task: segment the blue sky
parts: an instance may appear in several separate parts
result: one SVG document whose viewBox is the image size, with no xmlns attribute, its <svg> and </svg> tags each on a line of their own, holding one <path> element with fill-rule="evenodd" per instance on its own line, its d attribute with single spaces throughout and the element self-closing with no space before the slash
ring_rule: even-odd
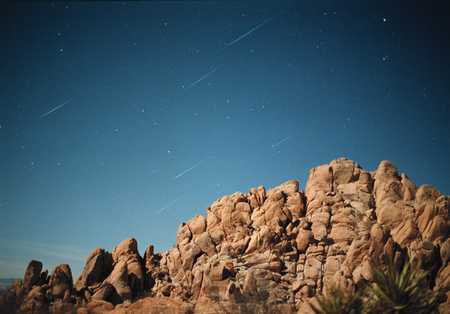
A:
<svg viewBox="0 0 450 314">
<path fill-rule="evenodd" d="M 445 194 L 450 193 L 449 136 L 449 99 L 450 53 L 445 2 L 427 3 L 410 1 L 344 2 L 322 1 L 312 4 L 293 2 L 173 2 L 47 2 L 10 4 L 3 14 L 4 42 L 0 109 L 0 277 L 20 277 L 31 258 L 41 260 L 49 270 L 59 263 L 70 263 L 75 274 L 79 273 L 89 252 L 97 246 L 109 249 L 127 237 L 136 237 L 141 253 L 150 242 L 159 250 L 169 249 L 174 244 L 177 225 L 197 214 L 204 214 L 204 209 L 221 195 L 242 191 L 261 184 L 270 187 L 289 179 L 300 179 L 302 188 L 311 167 L 345 155 L 372 171 L 383 158 L 393 161 L 418 184 L 432 183 Z"/>
</svg>

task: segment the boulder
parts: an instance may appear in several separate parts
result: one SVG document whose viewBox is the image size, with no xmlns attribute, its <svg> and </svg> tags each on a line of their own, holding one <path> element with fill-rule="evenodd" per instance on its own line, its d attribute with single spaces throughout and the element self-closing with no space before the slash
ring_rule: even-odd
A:
<svg viewBox="0 0 450 314">
<path fill-rule="evenodd" d="M 102 283 L 105 278 L 111 273 L 113 266 L 113 262 L 112 255 L 103 249 L 97 248 L 87 257 L 86 263 L 82 272 L 80 276 L 75 285 L 76 289 L 80 290 L 84 288 Z"/>
<path fill-rule="evenodd" d="M 42 264 L 40 261 L 33 260 L 31 261 L 30 261 L 25 271 L 23 282 L 23 286 L 26 291 L 29 291 L 35 284 L 39 283 L 39 282 L 41 278 Z"/>
<path fill-rule="evenodd" d="M 122 302 L 123 301 L 132 299 L 132 291 L 128 283 L 129 276 L 128 275 L 127 260 L 121 260 L 115 265 L 113 270 L 109 276 L 105 279 L 104 284 L 109 284 L 113 286 L 120 297 Z"/>
<path fill-rule="evenodd" d="M 52 297 L 56 299 L 62 299 L 67 291 L 71 291 L 73 284 L 72 274 L 69 264 L 61 264 L 55 268 L 50 278 L 49 284 Z"/>
</svg>

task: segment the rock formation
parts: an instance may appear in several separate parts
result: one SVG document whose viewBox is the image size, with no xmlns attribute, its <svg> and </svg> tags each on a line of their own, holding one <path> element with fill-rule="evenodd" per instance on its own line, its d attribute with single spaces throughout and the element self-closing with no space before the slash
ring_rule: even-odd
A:
<svg viewBox="0 0 450 314">
<path fill-rule="evenodd" d="M 12 287 L 0 299 L 0 310 L 23 313 L 268 313 L 311 313 L 310 305 L 317 295 L 336 285 L 351 291 L 357 290 L 359 284 L 372 279 L 374 267 L 384 264 L 386 256 L 400 265 L 407 257 L 419 265 L 428 275 L 430 288 L 442 293 L 441 312 L 450 312 L 450 281 L 449 198 L 428 185 L 417 187 L 406 175 L 398 173 L 393 164 L 383 160 L 375 171 L 369 173 L 351 160 L 340 158 L 328 164 L 311 169 L 305 191 L 300 190 L 298 181 L 292 180 L 268 190 L 261 186 L 244 193 L 239 192 L 220 198 L 207 208 L 205 216 L 199 215 L 180 225 L 173 248 L 165 252 L 155 253 L 152 245 L 147 248 L 143 257 L 139 254 L 136 239 L 124 240 L 110 253 L 102 249 L 95 249 L 88 257 L 82 274 L 73 286 L 69 265 L 58 265 L 49 278 L 46 273 L 42 273 L 42 264 L 33 260 L 27 268 L 23 282 Z"/>
</svg>

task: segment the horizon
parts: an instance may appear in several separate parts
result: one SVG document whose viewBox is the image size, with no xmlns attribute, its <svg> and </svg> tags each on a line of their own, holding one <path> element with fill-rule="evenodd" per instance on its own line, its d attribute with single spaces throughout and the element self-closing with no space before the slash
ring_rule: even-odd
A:
<svg viewBox="0 0 450 314">
<path fill-rule="evenodd" d="M 445 2 L 423 3 L 419 1 L 362 3 L 352 0 L 345 4 L 329 1 L 311 4 L 283 1 L 278 3 L 218 2 L 29 2 L 9 3 L 2 20 L 6 36 L 2 81 L 4 88 L 0 102 L 0 159 L 1 163 L 0 198 L 0 279 L 21 278 L 30 259 L 39 260 L 50 273 L 57 264 L 68 263 L 76 281 L 90 252 L 98 246 L 110 251 L 125 238 L 137 239 L 141 255 L 148 244 L 153 244 L 156 251 L 165 251 L 175 243 L 175 235 L 179 224 L 200 213 L 219 197 L 260 185 L 269 188 L 291 179 L 299 180 L 301 189 L 305 188 L 309 169 L 340 157 L 352 159 L 366 170 L 373 171 L 381 160 L 390 160 L 417 185 L 430 184 L 449 196 L 450 110 L 450 45 L 446 31 L 450 27 Z"/>
</svg>

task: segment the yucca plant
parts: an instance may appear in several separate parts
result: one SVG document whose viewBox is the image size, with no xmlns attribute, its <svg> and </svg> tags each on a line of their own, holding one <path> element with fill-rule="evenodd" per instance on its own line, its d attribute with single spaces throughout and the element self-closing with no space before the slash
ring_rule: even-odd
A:
<svg viewBox="0 0 450 314">
<path fill-rule="evenodd" d="M 377 269 L 374 270 L 373 282 L 369 283 L 363 283 L 357 288 L 357 292 L 352 294 L 337 287 L 332 287 L 325 296 L 318 296 L 316 305 L 310 304 L 316 314 L 356 314 L 360 313 L 377 314 L 427 314 L 438 313 L 438 294 L 431 291 L 428 285 L 426 274 L 415 267 L 407 260 L 399 271 L 391 260 L 385 260 L 386 266 L 384 271 Z"/>
<path fill-rule="evenodd" d="M 438 302 L 436 293 L 431 292 L 427 284 L 426 274 L 413 267 L 409 261 L 405 262 L 400 271 L 396 269 L 392 261 L 386 261 L 387 266 L 385 271 L 375 270 L 373 281 L 367 288 L 366 294 L 367 298 L 366 308 L 365 312 L 370 313 L 380 313 L 381 310 L 385 314 L 400 314 L 407 313 L 422 314 L 438 313 Z"/>
<path fill-rule="evenodd" d="M 359 293 L 350 293 L 336 286 L 332 286 L 327 292 L 326 296 L 320 295 L 317 299 L 317 305 L 311 304 L 315 313 L 318 314 L 358 314 L 363 313 L 363 304 L 361 296 Z"/>
</svg>

